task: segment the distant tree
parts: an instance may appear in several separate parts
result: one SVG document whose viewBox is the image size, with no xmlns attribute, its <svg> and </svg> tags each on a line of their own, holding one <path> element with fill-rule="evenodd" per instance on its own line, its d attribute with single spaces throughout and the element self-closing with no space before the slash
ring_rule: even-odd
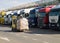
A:
<svg viewBox="0 0 60 43">
<path fill-rule="evenodd" d="M 58 0 L 59 2 L 60 4 L 60 0 Z"/>
</svg>

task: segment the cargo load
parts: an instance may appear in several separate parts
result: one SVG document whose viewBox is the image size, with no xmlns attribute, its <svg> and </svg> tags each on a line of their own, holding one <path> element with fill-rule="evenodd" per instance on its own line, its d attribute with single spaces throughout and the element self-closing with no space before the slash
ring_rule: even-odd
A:
<svg viewBox="0 0 60 43">
<path fill-rule="evenodd" d="M 19 18 L 21 19 L 17 20 L 17 30 L 23 31 L 28 30 L 29 30 L 28 24 L 28 20 L 25 18 Z"/>
</svg>

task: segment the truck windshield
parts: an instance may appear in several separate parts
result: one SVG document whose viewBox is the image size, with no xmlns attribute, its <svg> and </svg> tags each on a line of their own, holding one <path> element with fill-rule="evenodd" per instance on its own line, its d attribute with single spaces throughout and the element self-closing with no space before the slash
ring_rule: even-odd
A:
<svg viewBox="0 0 60 43">
<path fill-rule="evenodd" d="M 40 12 L 39 11 L 38 16 L 44 17 L 46 14 L 45 12 Z"/>
<path fill-rule="evenodd" d="M 50 11 L 49 16 L 58 16 L 60 14 L 59 11 L 54 11 L 56 12 L 51 12 Z"/>
</svg>

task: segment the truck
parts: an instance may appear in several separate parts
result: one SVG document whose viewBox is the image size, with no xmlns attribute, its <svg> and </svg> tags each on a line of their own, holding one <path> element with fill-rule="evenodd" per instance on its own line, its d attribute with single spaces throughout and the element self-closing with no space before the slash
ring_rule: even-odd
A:
<svg viewBox="0 0 60 43">
<path fill-rule="evenodd" d="M 12 23 L 12 14 L 9 14 L 8 17 L 8 21 L 9 19 L 8 24 L 11 25 Z"/>
<path fill-rule="evenodd" d="M 4 25 L 7 25 L 8 23 L 8 15 L 4 15 Z"/>
<path fill-rule="evenodd" d="M 57 5 L 51 9 L 49 13 L 49 28 L 56 30 L 60 30 L 60 5 Z"/>
<path fill-rule="evenodd" d="M 37 27 L 37 10 L 42 9 L 40 8 L 44 8 L 40 6 L 41 7 L 37 7 L 31 10 L 30 11 L 28 21 L 29 19 L 29 27 Z"/>
<path fill-rule="evenodd" d="M 49 28 L 49 12 L 53 6 L 48 6 L 50 7 L 47 7 L 39 9 L 38 14 L 38 20 L 37 18 L 38 23 L 38 27 L 41 28 Z"/>
</svg>

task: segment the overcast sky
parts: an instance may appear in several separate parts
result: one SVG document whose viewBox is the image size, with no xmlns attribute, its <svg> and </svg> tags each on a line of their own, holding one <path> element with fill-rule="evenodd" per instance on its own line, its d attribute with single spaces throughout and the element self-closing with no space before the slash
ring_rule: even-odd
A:
<svg viewBox="0 0 60 43">
<path fill-rule="evenodd" d="M 38 1 L 39 0 L 0 0 L 0 10 L 10 8 L 16 6 L 27 3 Z"/>
</svg>

